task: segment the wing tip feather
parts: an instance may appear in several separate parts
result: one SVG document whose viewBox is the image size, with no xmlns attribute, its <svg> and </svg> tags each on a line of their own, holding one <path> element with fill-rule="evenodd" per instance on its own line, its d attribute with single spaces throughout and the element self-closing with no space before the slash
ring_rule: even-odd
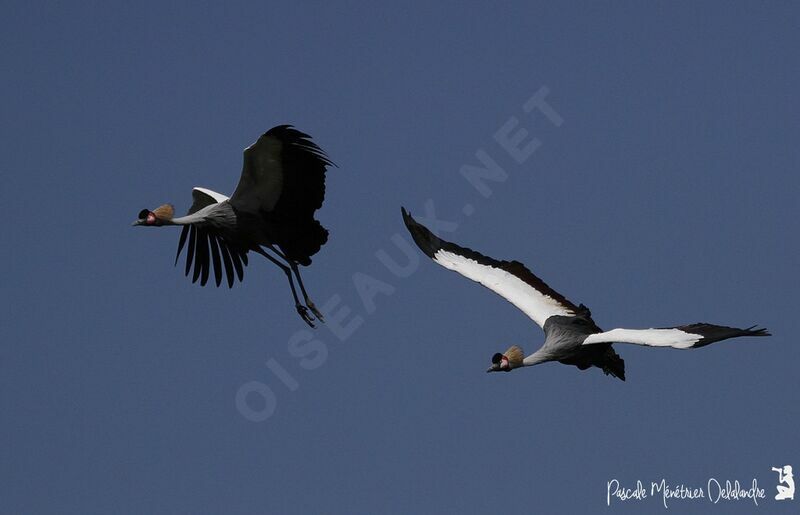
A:
<svg viewBox="0 0 800 515">
<path fill-rule="evenodd" d="M 417 222 L 405 208 L 401 205 L 401 212 L 405 226 L 411 235 L 414 241 L 417 245 L 429 258 L 434 259 L 436 252 L 442 249 L 442 240 L 433 234 L 428 228 Z"/>
</svg>

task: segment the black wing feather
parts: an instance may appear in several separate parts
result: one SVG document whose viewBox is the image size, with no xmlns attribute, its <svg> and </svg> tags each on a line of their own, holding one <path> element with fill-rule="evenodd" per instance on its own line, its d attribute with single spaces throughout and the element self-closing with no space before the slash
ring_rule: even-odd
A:
<svg viewBox="0 0 800 515">
<path fill-rule="evenodd" d="M 224 240 L 225 239 L 220 239 L 219 242 L 220 249 L 225 267 L 225 271 L 229 288 L 232 288 L 234 280 L 234 273 L 233 266 L 227 245 Z"/>
<path fill-rule="evenodd" d="M 283 144 L 281 158 L 282 167 L 285 172 L 281 194 L 273 212 L 279 215 L 294 219 L 306 220 L 311 218 L 316 210 L 322 207 L 325 193 L 325 174 L 328 166 L 336 166 L 328 157 L 322 149 L 312 141 L 310 136 L 288 125 L 281 125 L 271 129 L 264 135 L 276 137 Z"/>
<path fill-rule="evenodd" d="M 217 241 L 217 237 L 213 234 L 209 234 L 209 241 L 213 260 L 213 264 L 215 279 L 216 286 L 219 287 L 221 283 L 222 279 L 222 268 L 218 246 Z"/>
<path fill-rule="evenodd" d="M 182 250 L 186 242 L 187 237 L 190 230 L 189 226 L 184 226 L 181 233 L 178 247 L 175 259 L 175 265 L 176 267 Z"/>
<path fill-rule="evenodd" d="M 240 282 L 243 280 L 243 269 L 240 254 L 236 249 L 229 248 L 231 260 L 232 260 L 233 264 Z"/>
<path fill-rule="evenodd" d="M 210 276 L 212 267 L 216 286 L 219 287 L 222 283 L 223 268 L 229 288 L 232 288 L 237 275 L 240 282 L 244 279 L 244 267 L 248 265 L 247 251 L 239 248 L 231 248 L 222 236 L 214 232 L 211 227 L 191 224 L 183 227 L 176 256 L 176 264 L 185 245 L 187 250 L 185 268 L 185 274 L 187 278 L 193 269 L 192 278 L 193 283 L 200 281 L 200 286 L 205 286 Z"/>
<path fill-rule="evenodd" d="M 187 250 L 187 257 L 185 267 L 185 276 L 189 276 L 195 252 L 196 233 L 197 231 L 194 225 L 190 226 L 189 239 Z"/>
<path fill-rule="evenodd" d="M 207 282 L 208 272 L 208 249 L 207 234 L 205 230 L 199 227 L 196 242 L 196 248 L 195 265 L 193 278 L 193 282 L 195 282 L 202 276 Z M 201 286 L 205 284 L 205 282 L 201 280 Z"/>
<path fill-rule="evenodd" d="M 209 248 L 210 244 L 210 235 L 206 230 L 203 245 L 203 251 L 204 265 L 201 271 L 201 286 L 205 286 L 207 284 L 210 273 L 211 263 Z"/>
<path fill-rule="evenodd" d="M 705 323 L 696 323 L 677 327 L 680 330 L 692 334 L 702 335 L 701 339 L 691 347 L 698 348 L 723 340 L 736 337 L 749 336 L 772 336 L 766 328 L 758 328 L 754 325 L 744 329 Z"/>
</svg>

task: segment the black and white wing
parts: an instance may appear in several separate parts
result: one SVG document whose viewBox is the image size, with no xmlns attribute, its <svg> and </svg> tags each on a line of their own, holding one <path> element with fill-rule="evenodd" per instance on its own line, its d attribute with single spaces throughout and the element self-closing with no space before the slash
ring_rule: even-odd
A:
<svg viewBox="0 0 800 515">
<path fill-rule="evenodd" d="M 255 142 L 244 150 L 243 168 L 239 182 L 230 200 L 231 204 L 238 210 L 252 213 L 269 212 L 280 214 L 283 219 L 311 218 L 314 212 L 322 206 L 325 190 L 325 174 L 327 166 L 333 165 L 323 151 L 311 140 L 309 135 L 299 131 L 288 125 L 281 125 L 270 129 Z"/>
<path fill-rule="evenodd" d="M 699 348 L 726 339 L 744 336 L 770 336 L 766 329 L 754 326 L 744 329 L 701 323 L 687 325 L 669 328 L 634 329 L 627 329 L 619 328 L 590 335 L 584 340 L 583 345 L 588 345 L 602 343 L 628 343 L 647 346 L 660 347 L 670 347 L 678 349 Z"/>
<path fill-rule="evenodd" d="M 241 283 L 243 279 L 244 268 L 248 262 L 246 249 L 239 249 L 229 244 L 224 237 L 216 233 L 210 225 L 192 224 L 184 225 L 180 237 L 175 260 L 176 266 L 182 251 L 188 240 L 187 254 L 184 274 L 188 277 L 194 263 L 192 279 L 195 283 L 200 279 L 201 286 L 205 286 L 209 278 L 211 269 L 213 268 L 216 286 L 220 287 L 222 280 L 222 274 L 224 270 L 229 288 L 233 286 L 235 273 Z M 211 205 L 229 200 L 227 196 L 205 188 L 196 187 L 192 191 L 193 202 L 187 214 L 192 215 Z"/>
<path fill-rule="evenodd" d="M 209 189 L 200 187 L 195 187 L 192 191 L 193 202 L 187 214 L 188 215 L 193 214 L 210 205 L 228 200 L 228 197 L 222 194 Z"/>
<path fill-rule="evenodd" d="M 550 287 L 518 261 L 499 261 L 474 251 L 443 240 L 434 235 L 425 227 L 414 220 L 406 210 L 401 208 L 405 224 L 419 248 L 438 264 L 448 269 L 453 270 L 470 279 L 480 283 L 509 301 L 542 327 L 548 318 L 555 315 L 574 316 L 582 310 Z"/>
</svg>

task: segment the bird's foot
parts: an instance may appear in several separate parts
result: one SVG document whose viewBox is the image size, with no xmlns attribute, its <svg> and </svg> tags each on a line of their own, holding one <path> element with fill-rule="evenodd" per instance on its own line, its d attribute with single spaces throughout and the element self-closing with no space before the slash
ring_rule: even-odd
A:
<svg viewBox="0 0 800 515">
<path fill-rule="evenodd" d="M 301 317 L 310 327 L 315 328 L 315 326 L 313 322 L 314 318 L 309 314 L 308 309 L 300 304 L 296 304 L 296 309 L 298 313 Z"/>
<path fill-rule="evenodd" d="M 310 299 L 307 299 L 306 302 L 307 307 L 311 310 L 314 315 L 316 316 L 317 320 L 323 323 L 325 322 L 323 315 L 321 313 Z"/>
</svg>

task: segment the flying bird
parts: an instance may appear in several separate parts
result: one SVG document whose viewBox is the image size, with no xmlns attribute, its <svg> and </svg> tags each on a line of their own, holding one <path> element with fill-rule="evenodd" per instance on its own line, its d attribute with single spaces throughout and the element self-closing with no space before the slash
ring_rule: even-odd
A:
<svg viewBox="0 0 800 515">
<path fill-rule="evenodd" d="M 488 372 L 509 371 L 550 361 L 557 361 L 584 370 L 593 366 L 602 369 L 605 374 L 625 380 L 624 360 L 612 349 L 612 343 L 626 343 L 657 347 L 670 347 L 679 349 L 698 348 L 726 339 L 743 336 L 769 336 L 768 330 L 754 326 L 744 329 L 701 323 L 666 328 L 634 329 L 619 328 L 604 332 L 592 319 L 590 310 L 582 304 L 577 306 L 550 287 L 518 261 L 499 261 L 474 251 L 440 239 L 424 226 L 415 221 L 405 209 L 400 208 L 405 224 L 419 248 L 436 263 L 485 286 L 516 306 L 544 330 L 545 340 L 541 348 L 526 357 L 521 347 L 513 345 L 503 353 L 494 353 Z"/>
<path fill-rule="evenodd" d="M 307 294 L 297 265 L 309 266 L 312 258 L 328 240 L 328 232 L 313 216 L 322 205 L 325 191 L 325 174 L 328 166 L 335 166 L 309 136 L 287 124 L 271 128 L 244 151 L 244 162 L 239 182 L 230 198 L 206 188 L 195 187 L 192 191 L 193 202 L 186 216 L 175 218 L 172 204 L 165 204 L 153 210 L 145 209 L 140 212 L 133 226 L 182 226 L 175 262 L 176 266 L 183 248 L 187 248 L 185 271 L 187 277 L 193 268 L 192 281 L 205 286 L 213 269 L 216 286 L 221 286 L 223 270 L 229 287 L 235 283 L 234 274 L 242 282 L 250 251 L 260 254 L 279 267 L 288 279 L 297 312 L 308 325 L 314 327 L 314 319 L 324 322 L 323 317 Z M 295 285 L 295 278 L 302 294 L 303 304 L 299 299 Z"/>
</svg>

